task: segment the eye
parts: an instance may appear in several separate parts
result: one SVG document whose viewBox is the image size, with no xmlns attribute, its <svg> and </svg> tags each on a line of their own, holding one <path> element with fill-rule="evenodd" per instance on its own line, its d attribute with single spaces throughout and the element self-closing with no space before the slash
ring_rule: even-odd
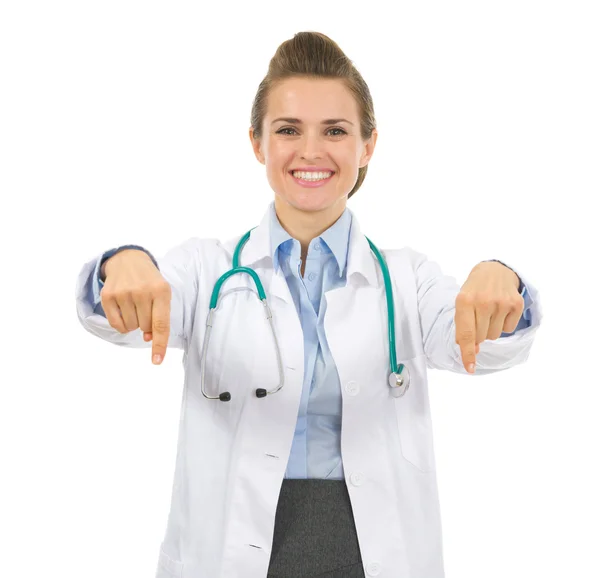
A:
<svg viewBox="0 0 600 578">
<path fill-rule="evenodd" d="M 289 133 L 283 131 L 292 131 L 296 132 L 295 128 L 290 127 L 286 127 L 276 131 L 276 134 L 283 134 L 289 136 L 293 136 Z M 346 131 L 338 127 L 333 127 L 335 128 L 331 128 L 326 132 L 335 131 L 340 131 L 341 134 L 335 134 L 331 136 L 340 136 L 343 134 L 347 134 Z"/>
</svg>

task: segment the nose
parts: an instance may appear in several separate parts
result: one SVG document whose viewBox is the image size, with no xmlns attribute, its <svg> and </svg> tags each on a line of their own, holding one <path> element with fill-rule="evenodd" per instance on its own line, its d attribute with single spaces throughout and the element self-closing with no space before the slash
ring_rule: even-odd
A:
<svg viewBox="0 0 600 578">
<path fill-rule="evenodd" d="M 307 131 L 300 141 L 299 140 L 301 157 L 308 160 L 313 159 L 318 159 L 323 157 L 324 142 L 318 133 L 316 134 Z"/>
</svg>

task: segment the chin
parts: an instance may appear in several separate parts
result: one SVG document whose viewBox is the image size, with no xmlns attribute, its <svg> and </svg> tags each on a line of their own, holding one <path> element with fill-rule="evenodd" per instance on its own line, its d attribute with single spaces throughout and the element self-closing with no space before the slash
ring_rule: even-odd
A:
<svg viewBox="0 0 600 578">
<path fill-rule="evenodd" d="M 287 195 L 284 197 L 287 203 L 288 203 L 298 210 L 309 212 L 315 212 L 325 210 L 334 205 L 339 199 L 323 197 L 317 194 L 309 194 L 293 195 Z"/>
</svg>

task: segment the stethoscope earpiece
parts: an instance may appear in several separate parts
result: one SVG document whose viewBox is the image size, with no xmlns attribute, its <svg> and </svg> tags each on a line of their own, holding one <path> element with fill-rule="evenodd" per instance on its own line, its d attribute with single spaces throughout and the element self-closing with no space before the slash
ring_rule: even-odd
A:
<svg viewBox="0 0 600 578">
<path fill-rule="evenodd" d="M 220 394 L 219 395 L 219 400 L 222 401 L 229 401 L 231 400 L 231 396 L 230 392 L 224 392 Z M 256 397 L 261 398 L 266 397 L 267 393 L 266 389 L 260 388 L 256 390 Z"/>
</svg>

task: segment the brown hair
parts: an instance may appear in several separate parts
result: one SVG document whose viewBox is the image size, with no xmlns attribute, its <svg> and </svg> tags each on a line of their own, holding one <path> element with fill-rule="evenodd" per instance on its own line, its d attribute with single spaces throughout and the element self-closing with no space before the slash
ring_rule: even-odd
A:
<svg viewBox="0 0 600 578">
<path fill-rule="evenodd" d="M 322 33 L 314 32 L 299 32 L 291 39 L 284 41 L 277 49 L 269 64 L 268 73 L 259 85 L 251 110 L 251 123 L 255 140 L 262 137 L 262 126 L 267 107 L 267 98 L 270 90 L 286 79 L 293 77 L 328 78 L 340 78 L 357 102 L 360 116 L 361 136 L 364 142 L 371 137 L 373 131 L 376 127 L 373 102 L 368 86 L 352 62 L 334 41 Z M 358 179 L 347 197 L 350 198 L 363 184 L 369 164 L 359 169 Z"/>
</svg>

